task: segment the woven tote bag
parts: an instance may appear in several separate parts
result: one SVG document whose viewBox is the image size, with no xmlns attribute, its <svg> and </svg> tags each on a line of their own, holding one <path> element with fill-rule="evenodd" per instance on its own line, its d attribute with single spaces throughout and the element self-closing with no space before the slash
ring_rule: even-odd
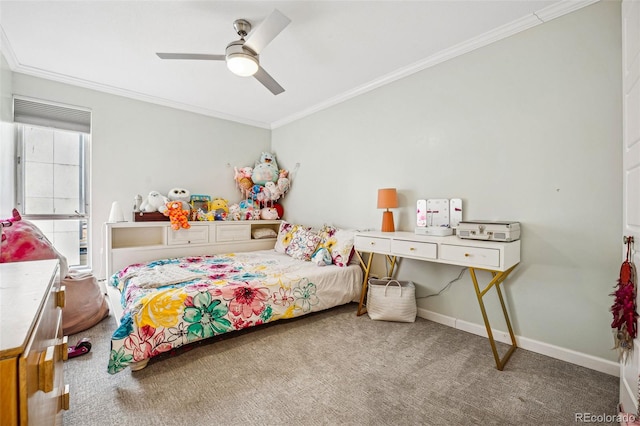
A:
<svg viewBox="0 0 640 426">
<path fill-rule="evenodd" d="M 417 308 L 415 296 L 415 285 L 409 281 L 400 281 L 393 279 L 369 279 L 368 284 L 367 307 L 367 313 L 372 320 L 378 320 L 404 322 L 414 322 L 417 314 Z"/>
</svg>

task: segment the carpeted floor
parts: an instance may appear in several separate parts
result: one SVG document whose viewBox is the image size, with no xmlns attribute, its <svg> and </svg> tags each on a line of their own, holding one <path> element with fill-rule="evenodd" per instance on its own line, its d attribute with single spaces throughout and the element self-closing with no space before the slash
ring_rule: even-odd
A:
<svg viewBox="0 0 640 426">
<path fill-rule="evenodd" d="M 65 379 L 71 390 L 71 407 L 63 416 L 66 425 L 243 425 L 576 425 L 576 415 L 615 416 L 618 397 L 618 378 L 520 349 L 515 351 L 504 371 L 497 371 L 487 339 L 419 318 L 414 324 L 371 321 L 367 315 L 355 317 L 356 305 L 350 304 L 309 316 L 277 323 L 198 345 L 176 356 L 164 356 L 137 373 L 126 370 L 115 375 L 107 374 L 111 334 L 115 328 L 115 320 L 110 316 L 91 329 L 69 338 L 72 345 L 81 337 L 92 338 L 92 349 L 89 354 L 69 360 L 65 365 Z"/>
</svg>

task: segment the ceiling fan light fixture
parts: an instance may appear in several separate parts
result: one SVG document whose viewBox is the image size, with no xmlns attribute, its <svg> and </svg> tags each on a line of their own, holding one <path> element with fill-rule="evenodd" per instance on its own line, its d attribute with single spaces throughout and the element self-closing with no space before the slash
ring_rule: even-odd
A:
<svg viewBox="0 0 640 426">
<path fill-rule="evenodd" d="M 239 76 L 245 77 L 254 75 L 258 70 L 259 67 L 257 59 L 251 55 L 244 53 L 232 53 L 227 56 L 226 61 L 227 66 L 230 71 Z"/>
</svg>

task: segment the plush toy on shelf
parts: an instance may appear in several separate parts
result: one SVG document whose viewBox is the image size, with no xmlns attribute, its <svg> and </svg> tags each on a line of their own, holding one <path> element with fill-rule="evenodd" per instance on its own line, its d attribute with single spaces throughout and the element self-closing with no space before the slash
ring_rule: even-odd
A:
<svg viewBox="0 0 640 426">
<path fill-rule="evenodd" d="M 201 208 L 198 208 L 196 212 L 196 220 L 201 221 L 213 221 L 215 220 L 214 213 L 211 211 L 205 210 Z"/>
<path fill-rule="evenodd" d="M 169 201 L 180 201 L 182 204 L 182 208 L 186 210 L 191 210 L 190 200 L 191 202 L 191 194 L 189 190 L 182 188 L 172 188 L 167 195 Z"/>
<path fill-rule="evenodd" d="M 178 230 L 182 228 L 189 229 L 190 225 L 188 221 L 189 215 L 189 210 L 183 208 L 181 201 L 177 200 L 175 201 L 171 201 L 166 204 L 163 213 L 166 217 L 167 215 L 170 219 L 171 227 L 174 230 Z"/>
<path fill-rule="evenodd" d="M 219 197 L 213 199 L 210 203 L 209 209 L 214 215 L 215 220 L 226 220 L 227 216 L 229 213 L 228 200 Z"/>
<path fill-rule="evenodd" d="M 278 213 L 276 209 L 272 207 L 265 207 L 260 210 L 260 218 L 264 220 L 275 220 L 279 218 Z"/>
<path fill-rule="evenodd" d="M 140 212 L 154 212 L 159 211 L 159 209 L 163 207 L 169 200 L 168 198 L 161 194 L 157 191 L 152 191 L 148 194 L 147 199 L 143 200 L 143 201 L 140 207 Z"/>
<path fill-rule="evenodd" d="M 227 218 L 227 220 L 237 221 L 241 220 L 242 214 L 239 204 L 236 203 L 229 206 L 229 212 Z"/>
</svg>

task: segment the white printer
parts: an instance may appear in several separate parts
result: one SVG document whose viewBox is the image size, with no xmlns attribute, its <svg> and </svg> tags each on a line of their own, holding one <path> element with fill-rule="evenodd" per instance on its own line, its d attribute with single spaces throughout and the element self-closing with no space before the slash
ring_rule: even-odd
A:
<svg viewBox="0 0 640 426">
<path fill-rule="evenodd" d="M 459 238 L 492 241 L 510 242 L 520 239 L 520 223 L 511 221 L 483 221 L 460 221 L 456 229 L 456 233 Z"/>
</svg>

